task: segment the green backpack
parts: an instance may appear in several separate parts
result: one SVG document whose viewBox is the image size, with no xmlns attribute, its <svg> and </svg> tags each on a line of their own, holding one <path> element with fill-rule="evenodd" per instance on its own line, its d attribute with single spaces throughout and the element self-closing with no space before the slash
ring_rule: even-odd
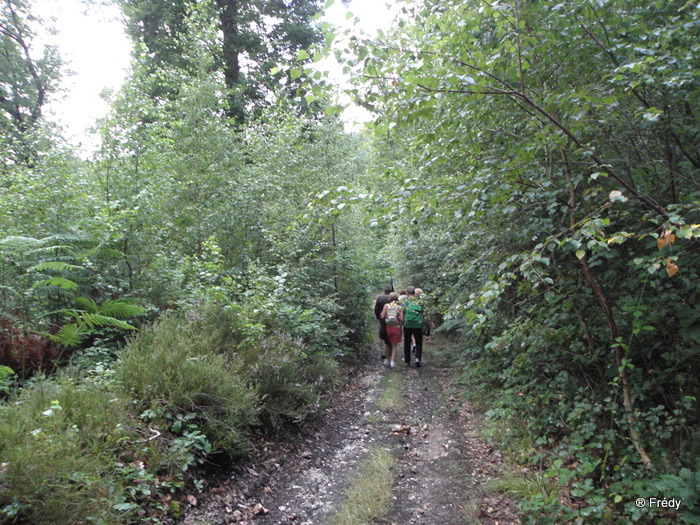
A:
<svg viewBox="0 0 700 525">
<path fill-rule="evenodd" d="M 404 311 L 404 326 L 408 328 L 421 328 L 423 320 L 423 307 L 421 303 L 414 299 L 408 299 L 405 304 Z"/>
</svg>

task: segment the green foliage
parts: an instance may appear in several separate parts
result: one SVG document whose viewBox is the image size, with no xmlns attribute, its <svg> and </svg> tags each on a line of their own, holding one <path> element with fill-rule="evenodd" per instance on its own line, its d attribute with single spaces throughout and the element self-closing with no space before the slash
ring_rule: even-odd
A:
<svg viewBox="0 0 700 525">
<path fill-rule="evenodd" d="M 44 24 L 30 10 L 30 3 L 23 0 L 7 0 L 0 11 L 0 70 L 3 80 L 0 90 L 0 165 L 3 172 L 20 164 L 31 166 L 37 161 L 37 131 L 43 108 L 57 84 L 60 63 L 55 49 L 51 46 L 45 45 L 37 50 L 38 39 L 35 30 Z"/>
<path fill-rule="evenodd" d="M 0 455 L 2 466 L 0 470 L 0 511 L 5 520 L 63 523 L 94 520 L 106 523 L 122 523 L 167 511 L 158 498 L 182 488 L 192 470 L 215 455 L 231 458 L 245 454 L 262 424 L 272 432 L 287 423 L 300 423 L 320 408 L 338 376 L 338 365 L 326 356 L 306 354 L 303 346 L 280 333 L 260 333 L 245 327 L 234 308 L 209 307 L 190 311 L 186 318 L 170 314 L 140 332 L 117 357 L 104 341 L 96 340 L 92 346 L 73 355 L 71 373 L 63 373 L 50 380 L 36 380 L 25 384 L 16 402 L 0 405 Z M 86 309 L 95 309 L 97 305 L 83 300 Z"/>
<path fill-rule="evenodd" d="M 144 308 L 121 301 L 109 300 L 98 306 L 93 300 L 82 297 L 76 297 L 75 302 L 84 309 L 65 310 L 65 314 L 74 319 L 75 322 L 63 325 L 57 333 L 50 336 L 52 341 L 70 347 L 78 345 L 82 340 L 97 333 L 101 328 L 110 327 L 126 330 L 136 330 L 135 327 L 120 319 L 134 317 L 144 313 Z"/>
<path fill-rule="evenodd" d="M 307 354 L 304 348 L 284 334 L 267 331 L 252 345 L 246 345 L 247 349 L 242 352 L 246 364 L 245 375 L 255 386 L 262 402 L 259 416 L 262 423 L 270 430 L 275 430 L 283 427 L 284 423 L 302 423 L 310 416 L 318 413 L 323 409 L 326 398 L 339 379 L 338 364 L 327 356 Z"/>
<path fill-rule="evenodd" d="M 107 338 L 103 339 L 98 338 L 93 340 L 91 346 L 77 350 L 71 356 L 69 365 L 78 376 L 89 378 L 90 381 L 100 383 L 108 383 L 113 382 L 114 365 L 117 360 L 117 348 L 115 348 L 115 343 Z"/>
<path fill-rule="evenodd" d="M 68 523 L 89 519 L 117 524 L 120 520 L 111 513 L 111 507 L 122 495 L 122 483 L 113 471 L 118 449 L 132 434 L 123 427 L 125 405 L 114 393 L 95 386 L 78 384 L 74 379 L 64 375 L 58 382 L 38 381 L 34 388 L 25 388 L 16 403 L 0 406 L 0 457 L 2 457 L 0 503 L 0 515 L 4 520 L 49 523 Z"/>
<path fill-rule="evenodd" d="M 2 481 L 16 497 L 2 501 L 7 519 L 43 522 L 101 521 L 108 523 L 141 519 L 163 512 L 159 498 L 179 488 L 207 457 L 244 455 L 260 428 L 272 432 L 285 424 L 300 424 L 322 407 L 339 374 L 333 359 L 359 349 L 369 335 L 365 283 L 373 268 L 359 213 L 340 217 L 332 227 L 315 228 L 299 220 L 311 194 L 360 178 L 366 163 L 365 139 L 347 135 L 339 119 L 298 116 L 298 106 L 266 92 L 256 114 L 245 127 L 235 126 L 225 114 L 227 87 L 212 49 L 218 36 L 207 9 L 214 5 L 201 3 L 190 10 L 176 39 L 188 66 L 182 69 L 152 62 L 146 54 L 135 63 L 131 78 L 113 100 L 114 113 L 99 125 L 103 148 L 88 162 L 79 162 L 67 152 L 42 141 L 45 152 L 34 167 L 10 167 L 0 184 L 1 224 L 7 236 L 0 244 L 0 299 L 9 334 L 50 333 L 55 342 L 70 348 L 74 389 L 109 393 L 111 403 L 129 410 L 112 416 L 111 424 L 130 429 L 115 443 L 85 447 L 60 426 L 41 428 L 65 457 L 65 469 L 86 473 L 91 494 L 77 495 L 61 465 L 45 463 L 27 485 L 34 463 L 11 456 L 12 481 L 3 472 Z M 133 329 L 131 318 L 157 317 L 168 308 L 182 311 L 164 315 L 120 350 L 121 332 Z M 22 498 L 45 482 L 57 496 L 46 509 L 39 509 L 39 499 Z M 66 412 L 66 403 L 56 394 L 57 405 L 41 409 L 57 422 Z M 52 507 L 67 497 L 90 500 L 68 508 L 71 519 Z M 285 75 L 266 66 L 259 72 L 277 84 Z M 32 397 L 39 384 L 30 379 L 23 384 L 22 396 Z M 293 7 L 304 17 L 312 3 Z M 284 18 L 280 32 L 294 21 Z M 82 468 L 83 462 L 95 465 L 91 471 Z"/>
<path fill-rule="evenodd" d="M 8 263 L 1 275 L 2 280 L 3 316 L 9 321 L 8 326 L 21 326 L 24 331 L 28 331 L 30 327 L 52 333 L 49 338 L 56 343 L 70 347 L 78 345 L 83 339 L 97 332 L 100 328 L 112 327 L 122 330 L 132 330 L 136 328 L 122 320 L 143 314 L 145 309 L 122 300 L 107 299 L 99 307 L 95 301 L 78 295 L 86 288 L 85 276 L 88 264 L 73 264 L 91 252 L 84 252 L 84 245 L 91 243 L 90 239 L 80 235 L 60 234 L 39 239 L 23 236 L 11 236 L 0 241 L 0 253 Z M 78 308 L 68 308 L 73 304 L 77 304 Z M 74 322 L 66 323 L 66 317 Z"/>
<path fill-rule="evenodd" d="M 544 495 L 523 502 L 527 520 L 606 522 L 630 519 L 630 507 L 611 507 L 607 489 L 614 483 L 625 501 L 632 501 L 638 479 L 657 480 L 696 468 L 691 444 L 700 415 L 686 396 L 698 397 L 697 342 L 693 324 L 698 312 L 698 167 L 698 123 L 691 109 L 698 101 L 696 49 L 698 11 L 680 2 L 607 2 L 603 11 L 589 2 L 527 3 L 427 2 L 413 3 L 408 19 L 394 32 L 371 40 L 353 39 L 353 56 L 343 56 L 360 84 L 351 94 L 379 114 L 379 160 L 375 192 L 333 191 L 323 198 L 337 208 L 359 200 L 372 210 L 377 230 L 384 230 L 399 278 L 418 283 L 438 299 L 446 315 L 443 327 L 461 337 L 466 394 L 492 404 L 492 415 L 524 427 L 541 450 L 534 462 L 554 478 L 571 481 L 561 487 L 572 504 L 553 507 Z M 641 521 L 672 522 L 676 514 L 659 510 L 638 515 Z M 654 464 L 657 474 L 646 473 L 646 462 Z"/>
<path fill-rule="evenodd" d="M 15 373 L 11 368 L 0 364 L 0 393 L 8 394 L 10 386 L 12 381 L 11 382 L 10 376 L 14 375 Z"/>
<path fill-rule="evenodd" d="M 139 408 L 144 410 L 161 405 L 166 406 L 166 412 L 173 415 L 188 413 L 197 414 L 197 422 L 212 444 L 213 449 L 231 455 L 244 453 L 249 445 L 248 427 L 254 423 L 258 407 L 254 388 L 247 384 L 241 372 L 242 364 L 240 357 L 220 347 L 225 331 L 229 328 L 225 325 L 217 327 L 201 322 L 188 323 L 171 316 L 162 318 L 151 327 L 144 329 L 121 354 L 119 363 L 115 369 L 117 379 L 133 399 L 137 399 Z"/>
<path fill-rule="evenodd" d="M 278 66 L 298 58 L 300 53 L 321 40 L 320 30 L 313 20 L 320 11 L 319 1 L 311 0 L 289 3 L 255 1 L 242 3 L 215 1 L 192 3 L 180 0 L 174 2 L 133 0 L 119 0 L 127 21 L 127 29 L 134 42 L 135 48 L 149 58 L 145 60 L 146 74 L 157 79 L 150 87 L 150 96 L 154 98 L 176 98 L 180 87 L 176 79 L 158 78 L 160 71 L 191 72 L 201 66 L 191 48 L 193 43 L 206 42 L 211 57 L 207 64 L 209 69 L 225 80 L 226 94 L 225 100 L 220 100 L 217 109 L 223 109 L 238 125 L 250 119 L 251 106 L 259 111 L 268 104 L 271 98 L 283 95 L 292 100 L 303 100 L 298 93 L 301 82 L 298 77 L 280 72 Z M 308 109 L 308 104 L 297 102 L 304 109 Z M 307 53 L 305 63 L 310 61 Z"/>
<path fill-rule="evenodd" d="M 3 260 L 2 270 L 0 274 L 0 289 L 2 300 L 2 316 L 14 324 L 23 324 L 25 328 L 39 317 L 47 310 L 52 310 L 65 302 L 77 289 L 77 285 L 66 276 L 72 277 L 76 267 L 61 260 L 71 258 L 69 244 L 71 236 L 55 235 L 40 238 L 18 235 L 12 235 L 0 240 L 0 255 Z M 62 275 L 51 275 L 47 272 L 62 272 Z"/>
</svg>

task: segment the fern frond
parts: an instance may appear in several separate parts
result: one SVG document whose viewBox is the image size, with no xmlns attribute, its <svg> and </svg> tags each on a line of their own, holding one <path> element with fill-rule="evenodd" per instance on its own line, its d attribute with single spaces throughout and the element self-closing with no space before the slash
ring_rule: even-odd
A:
<svg viewBox="0 0 700 525">
<path fill-rule="evenodd" d="M 58 261 L 48 261 L 46 262 L 42 262 L 31 267 L 26 271 L 30 272 L 33 271 L 56 270 L 60 271 L 63 270 L 82 270 L 83 267 L 76 265 Z"/>
<path fill-rule="evenodd" d="M 46 238 L 47 241 L 52 241 L 67 242 L 75 244 L 81 243 L 83 244 L 90 243 L 94 241 L 93 237 L 81 232 L 65 232 L 61 233 L 55 234 Z"/>
<path fill-rule="evenodd" d="M 97 327 L 101 327 L 110 326 L 123 329 L 132 330 L 136 330 L 136 328 L 122 320 L 96 313 L 89 313 L 85 312 L 81 317 L 83 323 L 90 328 L 93 329 Z"/>
<path fill-rule="evenodd" d="M 71 247 L 67 245 L 47 245 L 45 246 L 39 246 L 27 252 L 29 254 L 49 254 L 52 256 L 54 256 L 57 250 L 69 249 Z"/>
<path fill-rule="evenodd" d="M 0 285 L 0 291 L 8 292 L 16 296 L 21 295 L 21 292 L 12 287 L 4 285 Z"/>
<path fill-rule="evenodd" d="M 99 310 L 99 308 L 95 301 L 81 296 L 82 297 L 75 297 L 75 301 L 77 305 L 87 312 L 92 313 L 97 313 Z"/>
<path fill-rule="evenodd" d="M 49 336 L 52 341 L 67 346 L 74 346 L 80 343 L 81 338 L 80 335 L 80 330 L 77 324 L 72 323 L 63 326 L 57 333 Z"/>
<path fill-rule="evenodd" d="M 0 248 L 15 252 L 26 252 L 28 251 L 44 245 L 43 240 L 24 236 L 11 236 L 0 240 Z"/>
<path fill-rule="evenodd" d="M 106 300 L 99 308 L 99 312 L 103 315 L 123 319 L 137 316 L 137 315 L 145 313 L 146 310 L 140 306 L 134 305 L 121 301 Z"/>
<path fill-rule="evenodd" d="M 77 291 L 78 287 L 77 283 L 71 280 L 60 277 L 53 277 L 48 279 L 38 282 L 33 285 L 33 288 L 44 286 L 58 286 L 64 290 L 70 290 Z"/>
</svg>

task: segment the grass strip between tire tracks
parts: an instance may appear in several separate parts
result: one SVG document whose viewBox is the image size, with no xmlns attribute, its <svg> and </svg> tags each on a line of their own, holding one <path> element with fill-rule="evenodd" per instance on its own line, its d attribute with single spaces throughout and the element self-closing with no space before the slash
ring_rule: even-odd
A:
<svg viewBox="0 0 700 525">
<path fill-rule="evenodd" d="M 398 413 L 402 412 L 406 407 L 406 402 L 401 392 L 404 382 L 404 378 L 403 374 L 390 371 L 382 380 L 380 384 L 383 389 L 375 404 L 375 409 L 383 412 L 387 410 L 391 409 Z"/>
<path fill-rule="evenodd" d="M 347 500 L 329 522 L 329 525 L 359 525 L 371 523 L 375 517 L 383 515 L 390 510 L 392 503 L 392 488 L 396 474 L 396 459 L 390 451 L 379 447 L 372 447 L 361 463 L 359 473 L 350 480 L 347 492 Z"/>
</svg>

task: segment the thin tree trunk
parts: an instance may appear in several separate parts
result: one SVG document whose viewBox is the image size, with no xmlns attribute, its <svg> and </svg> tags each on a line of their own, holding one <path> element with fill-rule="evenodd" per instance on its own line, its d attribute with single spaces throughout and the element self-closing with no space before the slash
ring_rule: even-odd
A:
<svg viewBox="0 0 700 525">
<path fill-rule="evenodd" d="M 334 256 L 334 282 L 335 292 L 337 295 L 339 291 L 338 282 L 338 263 L 337 258 L 338 258 L 336 242 L 335 227 L 335 223 L 332 223 L 331 226 L 332 236 L 332 240 Z"/>
<path fill-rule="evenodd" d="M 618 344 L 615 348 L 615 359 L 623 391 L 623 400 L 630 436 L 637 452 L 644 464 L 649 468 L 653 468 L 653 464 L 641 441 L 640 437 L 634 425 L 633 409 L 629 379 L 625 368 L 622 363 L 623 353 L 622 347 Z M 611 336 L 613 344 L 618 343 L 619 333 L 611 307 L 607 297 L 596 283 L 591 274 L 584 254 L 579 260 L 585 277 L 597 300 L 602 307 Z M 574 208 L 576 203 L 574 187 L 565 152 L 562 148 L 561 153 L 564 165 L 564 169 L 569 189 L 570 227 L 573 232 L 575 225 Z"/>
</svg>

